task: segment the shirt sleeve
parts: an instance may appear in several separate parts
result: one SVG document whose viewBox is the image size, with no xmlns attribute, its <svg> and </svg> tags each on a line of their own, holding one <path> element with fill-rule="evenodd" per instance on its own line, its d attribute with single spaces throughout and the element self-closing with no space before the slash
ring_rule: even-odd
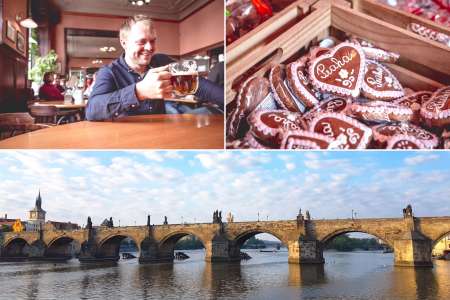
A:
<svg viewBox="0 0 450 300">
<path fill-rule="evenodd" d="M 224 89 L 220 86 L 209 80 L 203 78 L 199 78 L 199 86 L 197 91 L 194 96 L 196 96 L 202 100 L 216 104 L 223 110 L 224 106 Z"/>
<path fill-rule="evenodd" d="M 118 90 L 114 76 L 111 70 L 107 68 L 101 68 L 97 75 L 95 84 L 92 89 L 86 109 L 86 119 L 90 121 L 111 119 L 126 115 L 126 112 L 139 106 L 139 102 L 136 95 L 135 90 L 135 83 Z"/>
</svg>

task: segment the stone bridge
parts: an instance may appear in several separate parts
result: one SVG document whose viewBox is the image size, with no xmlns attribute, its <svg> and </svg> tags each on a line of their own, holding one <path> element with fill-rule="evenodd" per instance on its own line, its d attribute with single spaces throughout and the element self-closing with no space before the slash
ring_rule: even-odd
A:
<svg viewBox="0 0 450 300">
<path fill-rule="evenodd" d="M 119 227 L 91 227 L 86 229 L 70 231 L 59 230 L 13 233 L 4 233 L 0 247 L 0 259 L 6 260 L 17 259 L 40 259 L 61 260 L 70 259 L 75 252 L 81 262 L 98 261 L 115 261 L 119 259 L 119 249 L 121 241 L 126 238 L 132 239 L 137 245 L 139 252 L 139 262 L 144 263 L 174 261 L 174 247 L 178 240 L 187 235 L 193 235 L 203 243 L 206 251 L 205 260 L 212 262 L 240 261 L 240 248 L 248 239 L 259 233 L 268 233 L 279 239 L 288 249 L 288 262 L 300 264 L 323 263 L 323 250 L 325 245 L 335 237 L 345 233 L 360 232 L 372 235 L 382 240 L 394 250 L 395 264 L 407 266 L 432 266 L 431 253 L 433 247 L 441 238 L 450 233 L 450 217 L 414 217 L 411 210 L 410 214 L 404 212 L 403 218 L 357 219 L 314 220 L 298 215 L 296 220 L 222 223 L 221 220 L 211 223 L 158 225 Z"/>
</svg>

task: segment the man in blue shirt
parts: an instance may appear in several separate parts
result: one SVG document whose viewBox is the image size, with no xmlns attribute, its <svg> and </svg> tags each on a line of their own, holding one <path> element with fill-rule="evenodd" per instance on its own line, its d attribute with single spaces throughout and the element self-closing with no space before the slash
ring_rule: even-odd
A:
<svg viewBox="0 0 450 300">
<path fill-rule="evenodd" d="M 169 56 L 162 54 L 155 54 L 156 33 L 150 18 L 144 15 L 137 15 L 126 20 L 120 29 L 120 42 L 124 50 L 124 54 L 107 66 L 102 67 L 98 72 L 97 77 L 86 108 L 86 119 L 91 120 L 106 120 L 128 115 L 149 114 L 160 114 L 165 112 L 164 98 L 172 97 L 173 87 L 170 80 L 171 76 L 167 65 L 173 61 Z M 209 101 L 223 108 L 224 98 L 223 88 L 203 78 L 199 78 L 199 87 L 195 95 L 201 99 Z"/>
</svg>

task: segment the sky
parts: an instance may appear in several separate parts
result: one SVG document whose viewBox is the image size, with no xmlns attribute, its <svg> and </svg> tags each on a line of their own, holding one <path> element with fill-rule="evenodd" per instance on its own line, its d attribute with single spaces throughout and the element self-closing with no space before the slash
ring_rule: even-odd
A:
<svg viewBox="0 0 450 300">
<path fill-rule="evenodd" d="M 450 152 L 379 152 L 375 151 L 355 152 L 267 152 L 249 151 L 245 152 L 221 151 L 117 151 L 1 151 L 0 166 L 0 215 L 27 220 L 29 210 L 33 208 L 37 193 L 41 192 L 43 209 L 47 211 L 47 220 L 78 223 L 83 226 L 90 215 L 95 226 L 106 218 L 113 217 L 114 223 L 124 225 L 145 225 L 149 213 L 153 224 L 161 224 L 167 215 L 170 224 L 176 223 L 211 222 L 214 209 L 221 210 L 224 217 L 230 211 L 236 221 L 256 221 L 258 217 L 262 220 L 284 220 L 295 219 L 299 208 L 310 211 L 312 219 L 350 218 L 353 209 L 357 218 L 401 217 L 403 208 L 410 203 L 416 216 L 450 216 Z"/>
</svg>

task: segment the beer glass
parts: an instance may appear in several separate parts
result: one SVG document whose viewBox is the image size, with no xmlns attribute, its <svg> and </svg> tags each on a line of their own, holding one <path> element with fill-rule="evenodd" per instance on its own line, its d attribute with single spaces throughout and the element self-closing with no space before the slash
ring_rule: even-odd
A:
<svg viewBox="0 0 450 300">
<path fill-rule="evenodd" d="M 174 91 L 177 96 L 183 96 L 193 94 L 197 91 L 199 82 L 196 62 L 193 60 L 185 60 L 173 63 L 169 65 L 169 70 L 172 76 L 171 81 Z"/>
</svg>

